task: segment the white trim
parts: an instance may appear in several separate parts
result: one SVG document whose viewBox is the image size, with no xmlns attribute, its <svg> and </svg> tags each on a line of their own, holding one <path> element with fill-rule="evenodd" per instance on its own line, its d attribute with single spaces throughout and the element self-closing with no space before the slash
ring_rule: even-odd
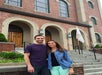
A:
<svg viewBox="0 0 102 75">
<path fill-rule="evenodd" d="M 88 1 L 92 2 L 94 6 L 94 2 L 92 0 L 86 0 L 87 4 L 88 2 Z"/>
<path fill-rule="evenodd" d="M 11 18 L 7 18 L 7 19 L 3 21 L 2 26 L 2 33 L 6 36 L 4 37 L 8 38 L 8 32 L 9 24 L 14 21 L 21 21 L 25 23 L 25 21 L 28 25 L 29 23 L 29 27 L 31 28 L 31 35 L 32 33 L 30 40 L 31 38 L 32 43 L 34 41 L 33 38 L 38 32 L 37 33 L 38 29 L 37 24 L 33 22 L 23 18 L 13 17 L 9 17 Z"/>
<path fill-rule="evenodd" d="M 102 43 L 102 36 L 99 32 L 95 32 L 96 35 L 97 33 L 100 37 Z M 96 36 L 95 37 L 96 39 Z M 97 42 L 96 41 L 96 43 L 97 43 Z"/>
<path fill-rule="evenodd" d="M 102 10 L 101 1 L 99 0 L 97 0 L 99 9 L 100 14 L 101 18 L 101 22 L 102 20 Z"/>
<path fill-rule="evenodd" d="M 59 25 L 52 23 L 45 23 L 47 24 L 43 24 L 41 27 L 41 30 L 42 28 L 45 32 L 46 27 L 51 26 L 52 26 L 58 29 L 59 30 L 60 28 L 61 31 L 59 32 L 63 35 L 61 36 L 63 47 L 64 45 L 64 48 L 68 49 L 67 41 L 66 34 L 66 30 L 62 27 Z M 45 37 L 45 33 L 44 31 L 44 35 Z"/>
<path fill-rule="evenodd" d="M 84 43 L 87 49 L 89 49 L 89 45 L 88 34 L 83 30 L 79 28 L 79 29 L 83 34 L 85 42 L 86 43 Z M 68 38 L 69 43 L 68 41 L 69 45 L 69 49 L 72 50 L 73 50 L 72 39 L 73 38 Z M 71 33 L 72 31 L 77 29 L 77 27 L 75 28 L 70 28 L 68 31 L 68 33 Z"/>
<path fill-rule="evenodd" d="M 89 18 L 91 19 L 93 17 L 97 20 L 99 19 L 95 16 L 90 15 Z"/>
</svg>

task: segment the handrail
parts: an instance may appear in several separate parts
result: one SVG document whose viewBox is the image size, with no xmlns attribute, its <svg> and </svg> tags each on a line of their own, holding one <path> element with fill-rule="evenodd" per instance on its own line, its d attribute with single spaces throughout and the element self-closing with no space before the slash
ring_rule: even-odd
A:
<svg viewBox="0 0 102 75">
<path fill-rule="evenodd" d="M 23 44 L 24 50 L 26 46 L 32 44 L 30 42 L 24 41 Z"/>
</svg>

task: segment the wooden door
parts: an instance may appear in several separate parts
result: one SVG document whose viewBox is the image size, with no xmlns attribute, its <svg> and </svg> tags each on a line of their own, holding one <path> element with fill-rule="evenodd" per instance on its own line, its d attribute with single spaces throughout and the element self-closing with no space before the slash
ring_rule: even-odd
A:
<svg viewBox="0 0 102 75">
<path fill-rule="evenodd" d="M 51 40 L 51 36 L 47 35 L 45 38 L 46 43 Z"/>
<path fill-rule="evenodd" d="M 10 42 L 14 42 L 16 47 L 22 47 L 22 32 L 9 32 L 8 39 Z"/>
</svg>

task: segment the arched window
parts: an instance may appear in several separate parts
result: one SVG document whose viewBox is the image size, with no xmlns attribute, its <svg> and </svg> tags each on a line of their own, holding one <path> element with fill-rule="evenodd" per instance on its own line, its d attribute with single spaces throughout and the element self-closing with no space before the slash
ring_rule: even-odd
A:
<svg viewBox="0 0 102 75">
<path fill-rule="evenodd" d="M 22 0 L 5 0 L 5 3 L 9 5 L 15 6 L 22 7 Z"/>
<path fill-rule="evenodd" d="M 44 12 L 49 13 L 49 0 L 35 0 L 35 7 L 36 11 Z"/>
<path fill-rule="evenodd" d="M 97 25 L 97 22 L 95 18 L 93 17 L 91 17 L 91 22 L 92 20 L 93 25 Z"/>
<path fill-rule="evenodd" d="M 59 4 L 60 12 L 60 16 L 65 17 L 69 17 L 68 8 L 68 4 L 63 0 L 59 0 Z"/>
<path fill-rule="evenodd" d="M 94 7 L 93 3 L 90 1 L 88 1 L 88 3 L 89 7 L 93 9 Z"/>
<path fill-rule="evenodd" d="M 99 34 L 95 33 L 95 35 L 97 43 L 101 43 L 101 38 Z"/>
</svg>

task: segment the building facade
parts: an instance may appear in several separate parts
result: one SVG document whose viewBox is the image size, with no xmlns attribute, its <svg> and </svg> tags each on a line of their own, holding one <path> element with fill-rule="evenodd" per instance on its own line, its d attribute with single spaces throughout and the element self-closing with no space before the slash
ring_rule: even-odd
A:
<svg viewBox="0 0 102 75">
<path fill-rule="evenodd" d="M 102 40 L 102 18 L 100 4 L 99 0 L 0 0 L 0 32 L 4 34 L 8 40 L 8 41 L 13 42 L 15 43 L 16 47 L 22 47 L 24 42 L 27 44 L 28 43 L 33 43 L 34 41 L 34 36 L 39 33 L 45 36 L 45 43 L 50 40 L 54 40 L 58 42 L 65 48 L 69 50 L 73 50 L 74 49 L 79 45 L 81 49 L 90 49 L 91 44 L 93 43 L 94 45 L 99 44 L 101 44 Z M 76 30 L 78 27 L 84 39 L 84 43 L 78 42 L 76 38 Z"/>
</svg>

